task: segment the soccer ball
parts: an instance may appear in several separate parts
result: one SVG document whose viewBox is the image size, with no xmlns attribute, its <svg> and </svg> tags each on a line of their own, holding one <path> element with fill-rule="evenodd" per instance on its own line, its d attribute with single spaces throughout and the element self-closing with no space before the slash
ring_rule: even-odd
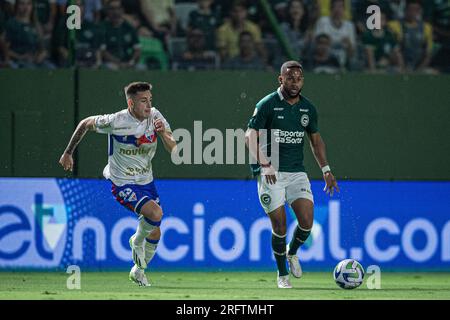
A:
<svg viewBox="0 0 450 320">
<path fill-rule="evenodd" d="M 353 289 L 359 287 L 363 282 L 364 274 L 364 270 L 361 264 L 357 261 L 353 259 L 345 259 L 338 263 L 334 270 L 333 276 L 335 281 L 338 286 L 344 289 Z"/>
</svg>

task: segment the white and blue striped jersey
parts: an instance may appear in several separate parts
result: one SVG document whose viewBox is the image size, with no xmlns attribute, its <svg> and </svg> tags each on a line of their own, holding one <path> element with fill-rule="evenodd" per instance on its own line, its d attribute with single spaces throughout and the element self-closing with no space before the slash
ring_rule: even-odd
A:
<svg viewBox="0 0 450 320">
<path fill-rule="evenodd" d="M 153 179 L 151 162 L 156 152 L 157 144 L 157 135 L 153 123 L 157 119 L 161 119 L 165 126 L 166 130 L 170 130 L 169 124 L 163 116 L 156 108 L 152 108 L 150 117 L 141 122 L 132 115 L 127 108 L 113 114 L 99 115 L 95 116 L 95 132 L 108 134 L 108 163 L 104 169 L 103 174 L 105 178 L 111 180 L 115 185 L 120 186 L 127 184 L 135 184 L 142 185 L 150 183 Z"/>
</svg>

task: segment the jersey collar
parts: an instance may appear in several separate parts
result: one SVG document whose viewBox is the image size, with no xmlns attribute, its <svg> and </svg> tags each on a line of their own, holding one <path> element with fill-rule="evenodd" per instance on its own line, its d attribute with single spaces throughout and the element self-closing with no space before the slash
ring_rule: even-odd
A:
<svg viewBox="0 0 450 320">
<path fill-rule="evenodd" d="M 143 121 L 140 121 L 134 116 L 133 115 L 130 111 L 128 107 L 127 109 L 127 113 L 131 119 L 134 119 L 132 120 L 140 124 L 146 121 L 148 121 L 148 119 L 144 119 Z"/>
<path fill-rule="evenodd" d="M 278 95 L 281 101 L 285 100 L 284 99 L 284 97 L 281 91 L 281 87 L 278 87 L 277 92 Z"/>
</svg>

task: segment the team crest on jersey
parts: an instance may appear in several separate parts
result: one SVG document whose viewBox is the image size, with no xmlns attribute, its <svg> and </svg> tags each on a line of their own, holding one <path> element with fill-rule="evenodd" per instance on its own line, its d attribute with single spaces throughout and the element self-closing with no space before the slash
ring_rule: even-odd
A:
<svg viewBox="0 0 450 320">
<path fill-rule="evenodd" d="M 307 114 L 303 114 L 305 115 L 302 115 L 300 120 L 301 124 L 303 127 L 307 127 L 309 123 L 309 116 Z"/>
<path fill-rule="evenodd" d="M 147 131 L 147 132 L 136 140 L 137 147 L 143 144 L 150 144 L 156 141 L 157 137 L 156 133 L 153 131 Z"/>
</svg>

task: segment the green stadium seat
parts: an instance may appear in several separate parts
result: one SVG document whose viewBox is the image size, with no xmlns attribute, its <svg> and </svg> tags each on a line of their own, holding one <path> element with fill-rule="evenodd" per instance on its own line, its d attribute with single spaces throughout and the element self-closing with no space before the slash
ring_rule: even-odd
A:
<svg viewBox="0 0 450 320">
<path fill-rule="evenodd" d="M 152 38 L 146 37 L 138 37 L 141 45 L 141 52 L 140 63 L 146 65 L 149 58 L 152 58 L 159 62 L 160 68 L 162 70 L 168 70 L 169 65 L 169 61 L 168 57 L 160 40 Z"/>
</svg>

